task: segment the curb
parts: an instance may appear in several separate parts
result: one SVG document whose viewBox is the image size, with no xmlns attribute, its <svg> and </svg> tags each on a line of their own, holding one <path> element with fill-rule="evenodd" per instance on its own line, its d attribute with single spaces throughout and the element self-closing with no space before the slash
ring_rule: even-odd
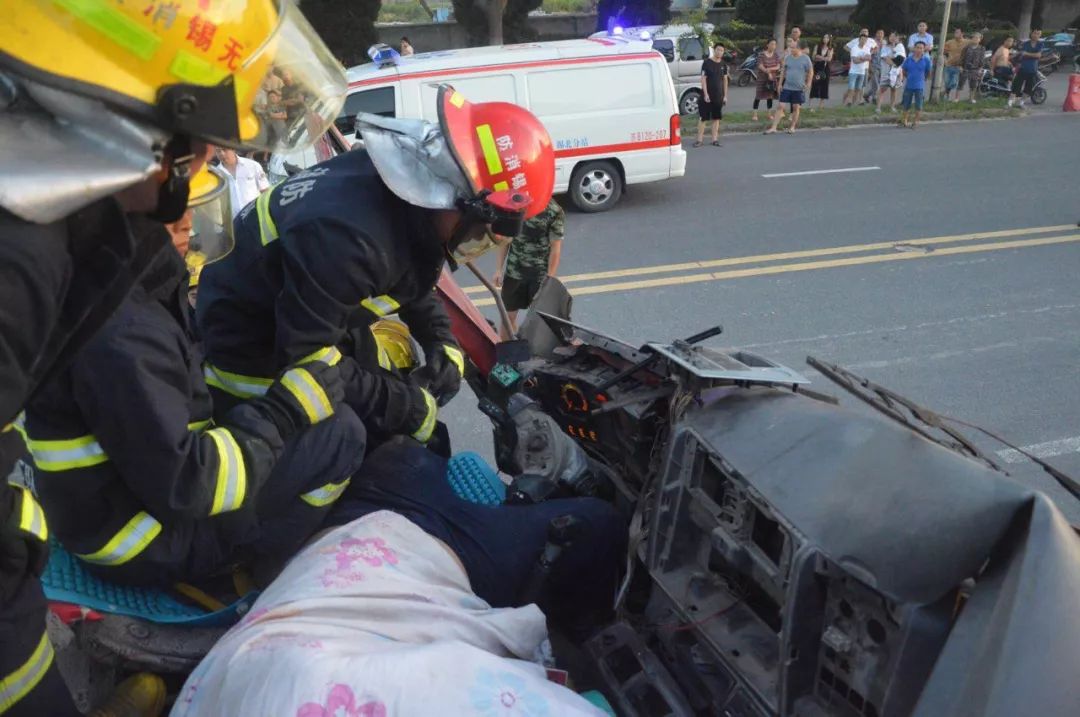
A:
<svg viewBox="0 0 1080 717">
<path fill-rule="evenodd" d="M 1047 113 L 1034 113 L 1022 110 L 1018 115 L 1003 109 L 994 115 L 972 118 L 963 118 L 951 117 L 938 119 L 925 117 L 920 120 L 920 124 L 949 124 L 1020 119 L 1038 116 L 1043 116 Z M 897 124 L 899 114 L 891 115 L 888 121 L 878 120 L 809 128 L 798 128 L 797 133 L 833 130 L 859 129 L 877 127 L 891 127 Z M 729 125 L 721 124 L 722 136 L 741 134 L 763 134 L 766 124 L 737 123 Z M 683 137 L 683 143 L 694 141 L 689 137 Z"/>
</svg>

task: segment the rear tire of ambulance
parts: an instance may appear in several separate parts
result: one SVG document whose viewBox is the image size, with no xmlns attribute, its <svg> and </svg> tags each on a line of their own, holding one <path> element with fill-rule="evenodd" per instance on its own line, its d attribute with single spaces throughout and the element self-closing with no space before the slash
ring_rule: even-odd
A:
<svg viewBox="0 0 1080 717">
<path fill-rule="evenodd" d="M 584 163 L 576 167 L 571 178 L 569 190 L 573 203 L 578 210 L 588 213 L 607 211 L 617 204 L 623 191 L 623 182 L 621 173 L 614 163 L 606 161 L 594 161 Z"/>
</svg>

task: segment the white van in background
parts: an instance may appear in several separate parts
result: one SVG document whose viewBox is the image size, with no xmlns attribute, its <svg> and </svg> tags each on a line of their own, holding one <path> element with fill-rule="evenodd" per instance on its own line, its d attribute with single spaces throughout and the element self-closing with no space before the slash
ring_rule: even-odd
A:
<svg viewBox="0 0 1080 717">
<path fill-rule="evenodd" d="M 687 155 L 682 147 L 674 89 L 665 61 L 647 42 L 612 37 L 465 49 L 417 54 L 380 67 L 373 63 L 348 70 L 349 92 L 337 126 L 345 135 L 353 136 L 353 118 L 360 110 L 388 116 L 437 120 L 435 101 L 439 84 L 452 84 L 472 102 L 507 101 L 528 108 L 542 121 L 552 138 L 556 159 L 555 193 L 568 192 L 574 205 L 584 212 L 606 211 L 618 202 L 626 185 L 663 180 L 684 175 Z"/>
</svg>

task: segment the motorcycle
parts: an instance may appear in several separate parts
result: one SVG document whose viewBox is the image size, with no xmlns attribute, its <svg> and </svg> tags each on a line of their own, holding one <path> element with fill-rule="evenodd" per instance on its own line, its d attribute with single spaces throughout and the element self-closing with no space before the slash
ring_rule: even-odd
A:
<svg viewBox="0 0 1080 717">
<path fill-rule="evenodd" d="M 516 341 L 500 342 L 491 324 L 446 273 L 438 288 L 468 361 L 467 381 L 492 425 L 497 465 L 513 479 L 506 502 L 525 503 L 583 494 L 610 501 L 625 514 L 630 532 L 630 549 L 614 622 L 595 626 L 595 635 L 577 647 L 553 634 L 557 665 L 569 671 L 577 689 L 599 688 L 620 715 L 898 715 L 1007 714 L 1071 715 L 1080 693 L 1062 671 L 1080 663 L 1080 617 L 1073 608 L 1080 585 L 1080 540 L 1048 498 L 1007 478 L 1002 468 L 951 420 L 827 361 L 807 359 L 822 376 L 882 415 L 866 415 L 815 389 L 801 373 L 749 351 L 706 348 L 701 343 L 724 332 L 718 325 L 681 340 L 634 346 L 570 320 L 566 289 L 554 278 L 545 283 Z M 89 655 L 89 674 L 114 678 L 118 671 L 148 668 L 183 676 L 224 632 L 224 626 L 164 626 L 77 611 L 68 614 L 69 639 Z M 1080 483 L 1018 448 L 1078 498 Z M 546 569 L 557 569 L 558 552 L 591 549 L 570 540 L 554 551 Z M 515 421 L 525 407 L 544 420 Z"/>
<path fill-rule="evenodd" d="M 757 69 L 759 48 L 755 47 L 751 52 L 739 66 L 737 70 L 736 84 L 740 87 L 745 87 L 757 82 Z"/>
<path fill-rule="evenodd" d="M 994 75 L 989 69 L 983 68 L 978 86 L 978 94 L 985 97 L 1009 97 L 1012 92 L 1012 80 L 1006 80 Z M 1035 105 L 1041 105 L 1047 100 L 1046 77 L 1042 72 L 1038 72 L 1036 84 L 1031 93 L 1031 102 Z"/>
</svg>

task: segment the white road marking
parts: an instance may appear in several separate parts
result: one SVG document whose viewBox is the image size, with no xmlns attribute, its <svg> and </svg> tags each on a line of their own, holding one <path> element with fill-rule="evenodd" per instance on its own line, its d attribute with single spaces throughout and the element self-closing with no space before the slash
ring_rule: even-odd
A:
<svg viewBox="0 0 1080 717">
<path fill-rule="evenodd" d="M 805 171 L 785 173 L 778 173 L 762 174 L 762 178 L 772 178 L 815 175 L 854 172 L 860 172 L 880 170 L 880 166 L 866 166 L 864 167 L 858 167 Z"/>
<path fill-rule="evenodd" d="M 1022 447 L 1026 451 L 1041 459 L 1045 459 L 1070 453 L 1080 452 L 1080 435 Z M 1028 460 L 1024 455 L 1012 449 L 998 451 L 997 455 L 1007 464 L 1021 463 Z"/>
</svg>

